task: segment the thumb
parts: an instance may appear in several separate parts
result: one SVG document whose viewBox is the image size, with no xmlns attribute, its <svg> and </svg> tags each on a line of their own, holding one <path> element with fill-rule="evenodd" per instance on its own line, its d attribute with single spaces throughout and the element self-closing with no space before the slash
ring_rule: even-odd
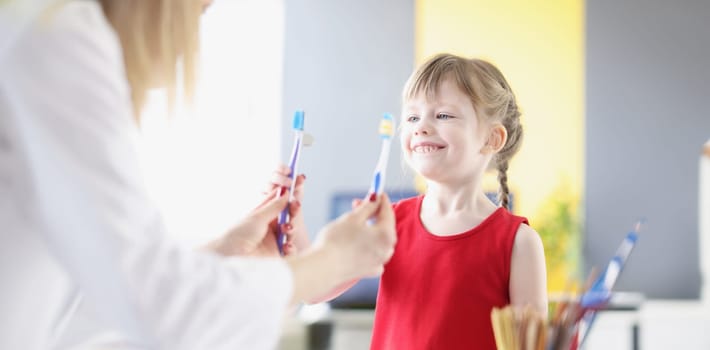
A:
<svg viewBox="0 0 710 350">
<path fill-rule="evenodd" d="M 374 197 L 373 198 L 374 194 L 371 194 L 367 199 L 362 201 L 359 205 L 352 210 L 351 214 L 355 220 L 360 221 L 366 221 L 375 214 L 379 207 L 380 197 L 382 196 Z M 372 202 L 371 198 L 376 200 L 373 201 Z"/>
<path fill-rule="evenodd" d="M 356 198 L 351 201 L 351 209 L 355 209 L 356 207 L 360 206 L 360 205 L 363 201 L 362 199 Z"/>
<path fill-rule="evenodd" d="M 379 202 L 379 204 L 376 209 L 376 215 L 375 219 L 378 224 L 390 225 L 394 224 L 395 220 L 394 211 L 393 211 L 391 202 L 387 194 L 383 193 Z"/>
<path fill-rule="evenodd" d="M 266 220 L 270 220 L 279 215 L 280 212 L 287 207 L 288 203 L 289 196 L 285 194 L 279 195 L 280 188 L 274 189 L 275 195 L 271 196 L 257 208 L 252 212 L 252 216 L 257 217 L 255 218 Z"/>
</svg>

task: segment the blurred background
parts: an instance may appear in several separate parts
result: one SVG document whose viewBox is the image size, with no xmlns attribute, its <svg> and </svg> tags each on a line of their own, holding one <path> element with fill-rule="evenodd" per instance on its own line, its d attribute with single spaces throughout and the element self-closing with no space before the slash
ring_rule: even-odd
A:
<svg viewBox="0 0 710 350">
<path fill-rule="evenodd" d="M 621 2 L 606 0 L 392 0 L 388 1 L 266 0 L 217 0 L 203 17 L 201 88 L 193 111 L 169 120 L 160 117 L 161 95 L 157 93 L 145 119 L 143 147 L 144 164 L 152 192 L 175 236 L 188 245 L 199 244 L 218 235 L 256 204 L 276 163 L 287 162 L 292 142 L 291 117 L 296 108 L 305 110 L 305 129 L 316 141 L 302 153 L 300 170 L 308 176 L 304 205 L 306 222 L 312 236 L 355 196 L 365 195 L 379 151 L 378 124 L 383 112 L 399 115 L 401 90 L 410 72 L 428 57 L 441 51 L 484 58 L 495 63 L 508 78 L 523 111 L 525 140 L 509 171 L 514 213 L 528 217 L 545 242 L 551 296 L 564 290 L 569 281 L 582 280 L 593 266 L 603 268 L 638 218 L 648 220 L 616 288 L 620 293 L 619 310 L 603 312 L 590 336 L 586 349 L 666 349 L 674 345 L 686 349 L 710 349 L 710 293 L 702 282 L 710 277 L 710 230 L 709 179 L 707 142 L 710 138 L 710 115 L 706 107 L 710 94 L 710 2 L 703 0 L 630 0 Z M 371 280 L 333 304 L 306 307 L 288 318 L 281 349 L 367 349 L 377 280 Z M 415 177 L 401 161 L 399 149 L 394 148 L 388 171 L 388 190 L 394 198 L 416 194 Z M 496 192 L 496 182 L 491 178 L 486 190 Z"/>
</svg>

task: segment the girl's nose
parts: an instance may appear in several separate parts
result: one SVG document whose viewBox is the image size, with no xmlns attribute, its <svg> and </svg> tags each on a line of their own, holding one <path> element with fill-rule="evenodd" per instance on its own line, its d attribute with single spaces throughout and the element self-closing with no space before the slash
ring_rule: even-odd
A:
<svg viewBox="0 0 710 350">
<path fill-rule="evenodd" d="M 416 124 L 416 125 L 413 131 L 414 131 L 414 135 L 419 136 L 426 135 L 430 135 L 431 131 L 431 129 L 427 122 L 423 120 Z"/>
</svg>

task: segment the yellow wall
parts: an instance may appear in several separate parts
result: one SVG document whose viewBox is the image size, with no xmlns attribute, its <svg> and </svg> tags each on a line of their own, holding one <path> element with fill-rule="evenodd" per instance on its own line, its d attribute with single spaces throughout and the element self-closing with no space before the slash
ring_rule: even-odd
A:
<svg viewBox="0 0 710 350">
<path fill-rule="evenodd" d="M 509 180 L 515 196 L 515 213 L 529 217 L 533 228 L 542 208 L 564 182 L 565 192 L 572 198 L 581 199 L 583 185 L 584 64 L 584 1 L 578 0 L 417 0 L 415 12 L 415 56 L 418 64 L 433 54 L 445 52 L 488 59 L 498 66 L 509 81 L 522 108 L 525 137 L 520 153 L 513 158 L 509 172 Z"/>
</svg>

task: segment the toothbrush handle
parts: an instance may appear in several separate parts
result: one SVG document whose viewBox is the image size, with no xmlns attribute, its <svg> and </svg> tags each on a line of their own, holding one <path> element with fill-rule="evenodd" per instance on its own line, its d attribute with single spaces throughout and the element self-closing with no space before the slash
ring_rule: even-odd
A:
<svg viewBox="0 0 710 350">
<path fill-rule="evenodd" d="M 371 193 L 381 194 L 384 190 L 384 186 L 386 177 L 386 169 L 388 161 L 390 150 L 390 139 L 384 139 L 382 143 L 381 151 L 375 171 L 371 187 Z"/>
<path fill-rule="evenodd" d="M 289 213 L 290 203 L 293 198 L 293 192 L 295 188 L 295 183 L 294 179 L 297 168 L 298 159 L 302 142 L 302 137 L 301 133 L 297 133 L 295 138 L 294 145 L 289 163 L 290 173 L 288 177 L 292 180 L 289 193 L 289 200 L 287 205 L 281 212 L 278 219 L 278 223 L 277 246 L 280 254 L 284 256 L 284 251 L 283 246 L 285 242 L 285 235 L 282 231 L 282 225 L 288 221 L 289 217 Z"/>
<path fill-rule="evenodd" d="M 371 192 L 376 194 L 380 192 L 380 188 L 383 178 L 383 174 L 379 171 L 377 171 L 374 175 L 373 180 L 372 187 L 371 185 L 372 190 Z"/>
<path fill-rule="evenodd" d="M 371 194 L 381 195 L 384 191 L 385 182 L 386 178 L 386 169 L 387 167 L 390 149 L 390 139 L 383 139 L 381 150 L 376 168 L 374 173 L 370 191 Z M 374 219 L 369 219 L 367 224 L 374 225 Z"/>
<path fill-rule="evenodd" d="M 635 245 L 638 235 L 635 231 L 631 231 L 626 236 L 619 247 L 615 255 L 610 261 L 604 274 L 598 283 L 600 283 L 602 287 L 609 291 L 614 285 L 621 271 L 625 265 L 627 259 Z"/>
</svg>

